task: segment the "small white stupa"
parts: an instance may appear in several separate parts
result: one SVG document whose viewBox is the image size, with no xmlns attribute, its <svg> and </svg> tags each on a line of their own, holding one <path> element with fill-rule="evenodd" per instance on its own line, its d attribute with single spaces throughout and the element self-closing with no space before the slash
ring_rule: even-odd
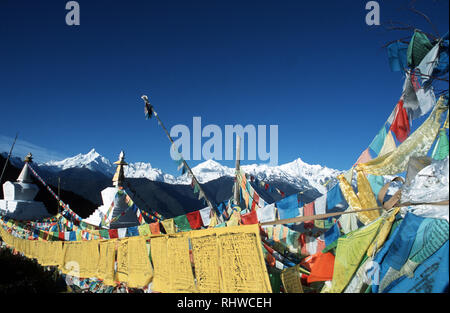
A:
<svg viewBox="0 0 450 313">
<path fill-rule="evenodd" d="M 85 222 L 92 225 L 100 226 L 101 221 L 108 212 L 114 200 L 114 206 L 107 217 L 105 225 L 103 227 L 108 229 L 125 228 L 139 225 L 139 222 L 135 212 L 129 208 L 125 200 L 125 195 L 115 197 L 119 189 L 124 189 L 129 194 L 127 190 L 122 187 L 125 180 L 124 171 L 124 166 L 128 165 L 125 161 L 125 154 L 121 150 L 118 161 L 114 162 L 117 166 L 116 171 L 112 180 L 114 187 L 107 187 L 101 192 L 103 203 L 100 207 L 91 214 L 88 218 L 84 219 Z M 126 214 L 122 215 L 123 211 Z M 109 222 L 115 220 L 111 223 Z"/>
<path fill-rule="evenodd" d="M 52 216 L 48 212 L 43 203 L 34 201 L 35 197 L 39 191 L 39 188 L 33 183 L 27 163 L 32 162 L 32 155 L 30 152 L 25 158 L 25 164 L 16 182 L 7 181 L 3 185 L 4 200 L 0 200 L 0 214 L 4 215 L 17 220 L 38 220 Z"/>
</svg>

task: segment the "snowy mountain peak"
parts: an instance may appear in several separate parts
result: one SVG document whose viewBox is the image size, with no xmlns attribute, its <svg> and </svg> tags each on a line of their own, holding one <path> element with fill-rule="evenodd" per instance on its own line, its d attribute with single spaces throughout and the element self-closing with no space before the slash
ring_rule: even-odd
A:
<svg viewBox="0 0 450 313">
<path fill-rule="evenodd" d="M 224 176 L 234 176 L 235 170 L 232 168 L 227 167 L 222 165 L 216 161 L 210 159 L 203 162 L 192 168 L 194 175 L 196 176 L 200 183 L 205 183 L 209 181 L 217 179 Z M 182 184 L 191 184 L 191 178 L 189 178 L 187 174 L 184 175 L 177 178 L 177 183 Z"/>
<path fill-rule="evenodd" d="M 109 160 L 100 155 L 95 149 L 91 149 L 88 153 L 84 154 L 79 154 L 73 157 L 67 158 L 60 161 L 52 161 L 44 163 L 41 165 L 49 169 L 58 170 L 65 170 L 71 168 L 87 168 L 93 171 L 101 172 L 106 175 L 113 174 L 114 172 L 114 168 Z"/>
<path fill-rule="evenodd" d="M 93 156 L 94 158 L 99 156 L 99 153 L 94 149 L 96 148 L 92 148 L 86 155 L 87 156 Z"/>
</svg>

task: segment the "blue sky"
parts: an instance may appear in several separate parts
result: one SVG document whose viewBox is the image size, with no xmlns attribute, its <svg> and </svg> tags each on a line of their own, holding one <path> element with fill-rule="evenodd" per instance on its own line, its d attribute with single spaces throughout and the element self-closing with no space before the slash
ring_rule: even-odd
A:
<svg viewBox="0 0 450 313">
<path fill-rule="evenodd" d="M 348 169 L 376 135 L 400 97 L 403 81 L 400 73 L 390 71 L 385 50 L 380 47 L 388 41 L 413 34 L 409 32 L 388 31 L 382 26 L 368 26 L 365 22 L 365 1 L 221 1 L 118 1 L 80 0 L 80 26 L 66 26 L 65 21 L 65 1 L 45 1 L 1 0 L 0 5 L 0 135 L 13 138 L 18 130 L 21 139 L 67 156 L 88 152 L 92 147 L 114 162 L 121 149 L 125 150 L 128 162 L 147 162 L 172 174 L 176 174 L 176 165 L 169 157 L 169 142 L 155 120 L 144 120 L 142 94 L 147 94 L 168 129 L 179 123 L 192 127 L 192 116 L 201 116 L 203 125 L 215 124 L 224 129 L 225 124 L 279 125 L 279 163 L 283 164 L 299 157 L 306 162 L 341 169 Z M 379 1 L 381 12 L 381 24 L 391 20 L 412 24 L 426 31 L 433 31 L 423 19 L 405 9 L 410 1 L 391 1 Z M 442 36 L 448 29 L 448 1 L 417 0 L 415 6 L 430 17 Z M 222 161 L 223 165 L 232 166 L 232 161 Z M 194 166 L 199 162 L 189 161 Z"/>
</svg>

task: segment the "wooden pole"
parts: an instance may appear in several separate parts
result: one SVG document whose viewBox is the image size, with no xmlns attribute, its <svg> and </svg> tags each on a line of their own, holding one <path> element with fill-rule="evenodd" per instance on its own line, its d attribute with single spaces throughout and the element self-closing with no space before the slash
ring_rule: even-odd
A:
<svg viewBox="0 0 450 313">
<path fill-rule="evenodd" d="M 238 206 L 240 205 L 240 194 L 239 189 L 238 174 L 240 171 L 240 157 L 241 141 L 241 137 L 237 135 L 236 140 L 236 173 L 235 177 L 234 196 L 234 204 Z"/>
<path fill-rule="evenodd" d="M 58 196 L 57 211 L 57 215 L 59 214 L 60 210 L 60 177 L 58 177 Z M 59 226 L 59 224 L 57 221 L 57 227 L 59 233 L 61 230 Z"/>
<path fill-rule="evenodd" d="M 57 212 L 59 215 L 60 207 L 60 177 L 58 177 L 58 201 Z"/>
<path fill-rule="evenodd" d="M 13 143 L 10 150 L 7 158 L 4 165 L 2 172 L 0 176 L 0 185 L 2 180 L 2 179 L 8 163 L 13 150 L 15 144 L 18 136 L 18 134 L 17 132 Z"/>
<path fill-rule="evenodd" d="M 259 225 L 263 226 L 274 225 L 282 224 L 297 223 L 308 221 L 310 220 L 327 219 L 327 218 L 341 215 L 348 214 L 363 212 L 378 210 L 381 211 L 386 210 L 382 207 L 377 207 L 373 208 L 363 209 L 358 210 L 338 212 L 332 213 L 312 215 L 313 216 L 300 216 L 281 220 L 277 220 L 268 222 L 264 222 Z M 438 201 L 440 202 L 428 203 L 414 203 L 408 202 L 394 205 L 394 207 L 400 207 L 420 205 L 449 205 L 449 200 Z"/>
<path fill-rule="evenodd" d="M 191 169 L 183 158 L 182 160 L 184 165 L 188 170 L 192 177 L 195 181 L 197 184 L 199 188 L 199 192 L 203 194 L 206 201 L 209 207 L 213 209 L 217 212 L 218 212 L 218 210 L 208 198 L 206 194 Z M 174 146 L 174 142 L 169 133 L 162 122 L 157 113 L 154 109 L 154 108 L 155 107 L 150 104 L 147 96 L 143 95 L 141 98 L 145 101 L 146 105 L 150 106 L 152 109 L 152 113 L 157 119 L 159 123 L 163 129 L 172 145 L 173 148 Z"/>
</svg>

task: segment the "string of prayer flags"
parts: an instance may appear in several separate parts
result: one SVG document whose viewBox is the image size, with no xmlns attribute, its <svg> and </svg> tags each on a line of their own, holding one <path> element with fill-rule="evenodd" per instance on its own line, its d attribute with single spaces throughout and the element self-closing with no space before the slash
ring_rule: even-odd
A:
<svg viewBox="0 0 450 313">
<path fill-rule="evenodd" d="M 434 142 L 440 128 L 442 114 L 449 109 L 445 104 L 447 100 L 442 95 L 432 112 L 419 128 L 392 152 L 388 154 L 376 158 L 366 163 L 357 165 L 357 169 L 363 170 L 367 174 L 380 175 L 394 175 L 402 172 L 406 170 L 410 157 L 420 157 L 426 155 Z"/>
<path fill-rule="evenodd" d="M 269 184 L 265 182 L 260 180 L 256 177 L 252 175 L 246 174 L 245 173 L 246 178 L 250 178 L 250 181 L 255 183 L 258 186 L 265 189 L 266 191 L 271 192 L 275 191 L 281 195 L 283 197 L 285 197 L 285 193 L 279 189 L 275 187 L 270 186 Z"/>
<path fill-rule="evenodd" d="M 61 214 L 66 216 L 70 218 L 78 223 L 82 221 L 82 218 L 77 214 L 70 209 L 69 205 L 62 202 L 56 194 L 47 184 L 38 174 L 31 166 L 29 162 L 26 162 L 27 167 L 29 168 L 32 173 L 46 188 L 52 195 L 55 199 L 59 201 L 60 205 L 63 209 L 61 213 Z"/>
</svg>

